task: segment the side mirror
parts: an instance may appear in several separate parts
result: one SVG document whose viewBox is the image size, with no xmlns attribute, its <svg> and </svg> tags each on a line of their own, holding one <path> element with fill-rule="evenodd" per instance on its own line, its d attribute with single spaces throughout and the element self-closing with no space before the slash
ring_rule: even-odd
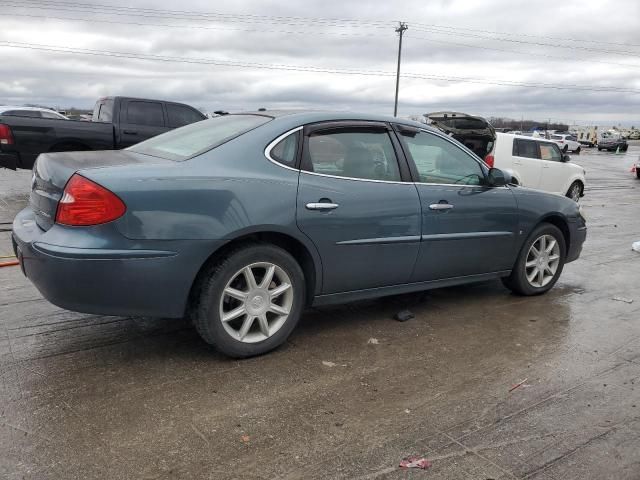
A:
<svg viewBox="0 0 640 480">
<path fill-rule="evenodd" d="M 488 173 L 487 180 L 489 187 L 501 187 L 506 185 L 511 182 L 511 175 L 497 168 L 491 168 Z"/>
<path fill-rule="evenodd" d="M 567 154 L 563 154 L 562 157 L 562 162 L 569 162 L 571 159 L 571 157 Z"/>
</svg>

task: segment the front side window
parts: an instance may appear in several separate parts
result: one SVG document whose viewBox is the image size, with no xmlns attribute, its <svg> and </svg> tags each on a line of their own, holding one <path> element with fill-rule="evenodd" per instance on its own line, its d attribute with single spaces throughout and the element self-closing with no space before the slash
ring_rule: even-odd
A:
<svg viewBox="0 0 640 480">
<path fill-rule="evenodd" d="M 451 142 L 436 135 L 424 132 L 416 133 L 402 133 L 402 137 L 409 151 L 417 169 L 420 183 L 475 185 L 480 185 L 484 179 L 484 173 L 479 163 L 473 157 Z"/>
<path fill-rule="evenodd" d="M 153 102 L 135 101 L 130 101 L 127 105 L 127 123 L 132 124 L 150 126 L 164 126 L 164 121 L 162 104 Z"/>
<path fill-rule="evenodd" d="M 513 154 L 515 156 L 523 157 L 528 158 L 539 159 L 540 157 L 538 149 L 538 144 L 536 141 L 530 140 L 514 139 Z"/>
<path fill-rule="evenodd" d="M 137 144 L 126 149 L 135 152 L 176 161 L 184 160 L 210 150 L 251 130 L 271 120 L 270 117 L 255 115 L 226 115 L 198 122 L 170 131 Z"/>
<path fill-rule="evenodd" d="M 540 143 L 540 152 L 542 160 L 555 161 L 561 162 L 562 155 L 557 144 Z"/>
<path fill-rule="evenodd" d="M 296 161 L 299 139 L 301 133 L 300 129 L 280 141 L 269 152 L 270 157 L 277 162 L 290 167 L 294 167 Z"/>
<path fill-rule="evenodd" d="M 43 118 L 52 119 L 64 119 L 64 117 L 63 116 L 53 112 L 50 112 L 42 111 L 41 114 Z"/>
<path fill-rule="evenodd" d="M 305 156 L 305 169 L 317 173 L 345 177 L 371 180 L 392 181 L 401 181 L 397 159 L 392 142 L 387 131 L 368 128 L 339 128 L 312 133 L 308 138 L 308 145 Z"/>
</svg>

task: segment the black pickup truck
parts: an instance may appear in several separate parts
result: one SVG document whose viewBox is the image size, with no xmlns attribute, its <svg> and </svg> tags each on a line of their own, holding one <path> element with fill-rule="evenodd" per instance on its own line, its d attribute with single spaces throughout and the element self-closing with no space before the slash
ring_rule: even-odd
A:
<svg viewBox="0 0 640 480">
<path fill-rule="evenodd" d="M 39 153 L 49 152 L 122 149 L 169 130 L 205 119 L 206 115 L 187 105 L 166 101 L 121 97 L 104 97 L 96 102 L 91 122 L 56 119 L 0 115 L 0 167 L 31 169 Z"/>
</svg>

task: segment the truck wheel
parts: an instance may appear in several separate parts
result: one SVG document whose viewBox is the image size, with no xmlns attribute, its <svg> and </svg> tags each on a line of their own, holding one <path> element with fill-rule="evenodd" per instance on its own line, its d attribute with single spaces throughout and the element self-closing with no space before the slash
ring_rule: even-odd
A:
<svg viewBox="0 0 640 480">
<path fill-rule="evenodd" d="M 562 272 L 566 256 L 566 247 L 563 233 L 555 226 L 548 223 L 542 223 L 532 232 L 526 241 L 517 259 L 510 276 L 502 279 L 504 285 L 516 294 L 528 296 L 544 294 L 554 286 Z"/>
<path fill-rule="evenodd" d="M 227 254 L 223 260 L 213 265 L 203 274 L 194 294 L 194 301 L 190 314 L 196 329 L 203 339 L 222 353 L 235 358 L 244 358 L 262 354 L 274 349 L 284 343 L 299 321 L 305 300 L 305 281 L 302 269 L 293 257 L 283 249 L 270 244 L 259 243 L 241 246 Z"/>
</svg>

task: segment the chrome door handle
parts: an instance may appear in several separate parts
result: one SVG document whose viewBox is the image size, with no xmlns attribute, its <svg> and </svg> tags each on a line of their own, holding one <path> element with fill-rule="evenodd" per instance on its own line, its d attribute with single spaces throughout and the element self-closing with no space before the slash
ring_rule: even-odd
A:
<svg viewBox="0 0 640 480">
<path fill-rule="evenodd" d="M 317 202 L 315 203 L 307 203 L 306 205 L 306 209 L 311 210 L 333 210 L 339 207 L 339 204 L 333 203 Z"/>
<path fill-rule="evenodd" d="M 454 205 L 446 203 L 435 203 L 437 204 L 433 204 L 429 205 L 429 209 L 434 210 L 446 210 L 453 209 Z"/>
</svg>

